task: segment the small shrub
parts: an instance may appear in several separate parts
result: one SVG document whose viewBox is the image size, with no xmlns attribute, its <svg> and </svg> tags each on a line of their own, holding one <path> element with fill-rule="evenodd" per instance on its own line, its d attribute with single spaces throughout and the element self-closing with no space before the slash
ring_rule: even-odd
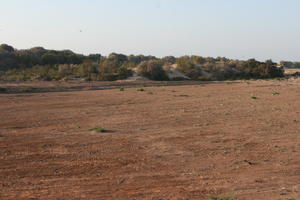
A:
<svg viewBox="0 0 300 200">
<path fill-rule="evenodd" d="M 91 129 L 90 130 L 90 131 L 94 131 L 98 133 L 103 133 L 107 131 L 108 130 L 103 129 L 105 128 L 100 127 L 96 127 Z"/>
<path fill-rule="evenodd" d="M 32 90 L 31 88 L 20 88 L 20 90 L 19 91 L 24 93 L 28 93 L 33 91 Z"/>
<path fill-rule="evenodd" d="M 230 196 L 225 196 L 227 197 L 210 197 L 209 200 L 233 200 L 234 198 Z"/>
<path fill-rule="evenodd" d="M 148 78 L 152 80 L 162 81 L 165 80 L 169 80 L 169 79 L 164 70 L 163 71 L 163 67 L 162 63 L 156 60 L 152 60 L 148 61 L 145 61 L 140 63 L 137 68 L 137 73 L 141 76 L 147 77 Z"/>
<path fill-rule="evenodd" d="M 202 75 L 202 69 L 198 63 L 195 63 L 195 62 L 192 57 L 187 56 L 183 56 L 183 57 L 178 58 L 176 62 L 177 66 L 177 69 L 184 74 L 194 80 L 199 80 L 199 76 L 200 78 Z"/>
<path fill-rule="evenodd" d="M 125 89 L 123 87 L 118 90 L 122 91 L 125 91 Z"/>
<path fill-rule="evenodd" d="M 178 96 L 182 97 L 189 97 L 189 95 L 187 95 L 186 95 L 183 94 Z"/>
<path fill-rule="evenodd" d="M 250 97 L 254 100 L 256 100 L 258 98 L 255 96 Z"/>
<path fill-rule="evenodd" d="M 0 87 L 0 93 L 4 93 L 8 92 L 7 88 L 4 88 Z"/>
<path fill-rule="evenodd" d="M 143 88 L 141 88 L 136 91 L 139 91 L 144 92 L 146 90 Z"/>
<path fill-rule="evenodd" d="M 281 93 L 277 92 L 273 92 L 272 95 L 279 95 Z"/>
</svg>

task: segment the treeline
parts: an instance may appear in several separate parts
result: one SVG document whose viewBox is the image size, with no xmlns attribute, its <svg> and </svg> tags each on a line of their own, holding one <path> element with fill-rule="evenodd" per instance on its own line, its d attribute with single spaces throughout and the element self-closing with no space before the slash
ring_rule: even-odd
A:
<svg viewBox="0 0 300 200">
<path fill-rule="evenodd" d="M 280 64 L 281 67 L 289 69 L 289 68 L 292 69 L 297 69 L 295 68 L 300 69 L 300 62 L 295 62 L 285 61 L 281 61 Z"/>
<path fill-rule="evenodd" d="M 278 65 L 270 60 L 265 62 L 261 62 L 251 59 L 246 61 L 234 60 L 220 57 L 216 58 L 195 56 L 185 56 L 177 58 L 170 56 L 162 58 L 157 58 L 153 56 L 135 55 L 125 56 L 127 55 L 113 53 L 108 56 L 103 56 L 99 54 L 93 54 L 87 55 L 77 54 L 69 50 L 58 51 L 45 49 L 41 47 L 37 47 L 25 50 L 19 50 L 3 43 L 0 47 L 0 80 L 57 80 L 70 79 L 101 80 L 110 81 L 124 79 L 128 78 L 134 74 L 146 77 L 152 80 L 174 80 L 187 79 L 180 76 L 170 76 L 170 73 L 175 71 L 188 77 L 193 80 L 220 80 L 237 79 L 260 78 L 271 78 L 283 76 L 283 69 L 276 66 Z"/>
<path fill-rule="evenodd" d="M 98 54 L 93 54 L 86 56 L 80 54 L 76 54 L 69 50 L 58 51 L 52 50 L 47 50 L 42 47 L 37 47 L 26 50 L 17 50 L 10 46 L 3 43 L 0 47 L 0 70 L 17 69 L 21 69 L 30 68 L 37 65 L 44 65 L 67 64 L 80 64 L 84 62 L 84 60 L 88 59 L 92 61 L 97 62 L 102 56 Z"/>
</svg>

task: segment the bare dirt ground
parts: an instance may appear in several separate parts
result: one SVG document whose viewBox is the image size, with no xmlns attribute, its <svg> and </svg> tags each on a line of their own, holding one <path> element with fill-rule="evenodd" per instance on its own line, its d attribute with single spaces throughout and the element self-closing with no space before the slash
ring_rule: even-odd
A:
<svg viewBox="0 0 300 200">
<path fill-rule="evenodd" d="M 145 87 L 145 91 L 137 91 L 137 85 L 126 85 L 124 92 L 117 89 L 120 85 L 110 87 L 98 85 L 100 90 L 85 90 L 83 86 L 80 91 L 52 92 L 12 94 L 0 94 L 0 199 L 20 200 L 25 199 L 86 199 L 90 200 L 123 199 L 147 199 L 159 200 L 176 199 L 186 200 L 207 199 L 211 196 L 229 196 L 243 200 L 286 200 L 290 198 L 300 199 L 300 80 L 283 81 L 256 81 L 244 82 L 196 83 L 187 85 L 159 86 Z M 110 131 L 103 133 L 98 133 L 89 129 L 100 126 Z M 37 88 L 46 83 L 36 83 Z M 8 86 L 3 83 L 0 87 Z"/>
<path fill-rule="evenodd" d="M 288 75 L 295 74 L 296 73 L 300 73 L 300 69 L 285 69 L 285 74 Z"/>
</svg>

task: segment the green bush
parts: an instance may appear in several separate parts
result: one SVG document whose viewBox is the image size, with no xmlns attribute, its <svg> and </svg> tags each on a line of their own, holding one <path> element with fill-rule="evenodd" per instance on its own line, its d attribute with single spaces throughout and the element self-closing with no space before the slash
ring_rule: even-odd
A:
<svg viewBox="0 0 300 200">
<path fill-rule="evenodd" d="M 209 200 L 233 200 L 233 198 L 229 196 L 225 196 L 227 197 L 210 197 Z"/>
<path fill-rule="evenodd" d="M 156 60 L 151 60 L 149 61 L 144 61 L 138 65 L 137 69 L 137 73 L 142 76 L 146 77 L 152 80 L 159 80 L 157 81 L 169 80 L 169 78 L 168 77 L 163 69 L 163 65 L 160 61 Z"/>
<path fill-rule="evenodd" d="M 108 131 L 101 127 L 96 127 L 91 129 L 90 130 L 90 131 L 94 131 L 98 133 L 103 133 Z"/>
<path fill-rule="evenodd" d="M 199 64 L 195 63 L 195 62 L 192 57 L 185 56 L 177 59 L 176 63 L 177 65 L 177 69 L 181 72 L 185 74 L 187 76 L 194 80 L 196 80 L 203 75 L 202 70 Z M 196 59 L 195 57 L 194 59 Z"/>
</svg>

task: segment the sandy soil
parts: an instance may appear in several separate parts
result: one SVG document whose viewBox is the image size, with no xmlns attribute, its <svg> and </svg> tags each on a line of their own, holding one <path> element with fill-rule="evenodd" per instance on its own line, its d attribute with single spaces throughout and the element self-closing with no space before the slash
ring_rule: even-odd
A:
<svg viewBox="0 0 300 200">
<path fill-rule="evenodd" d="M 290 75 L 296 73 L 300 73 L 300 69 L 285 69 L 285 73 L 286 75 Z"/>
<path fill-rule="evenodd" d="M 229 196 L 243 200 L 285 200 L 289 198 L 300 199 L 300 80 L 291 81 L 257 81 L 229 83 L 218 83 L 152 87 L 145 87 L 145 91 L 137 91 L 136 87 L 126 87 L 123 92 L 114 87 L 103 90 L 96 90 L 11 94 L 0 94 L 0 199 L 32 199 L 87 199 L 91 200 L 122 199 L 143 199 L 160 200 L 175 199 L 186 200 L 207 199 L 211 196 Z M 105 128 L 108 132 L 100 133 L 89 130 L 98 126 Z"/>
</svg>

